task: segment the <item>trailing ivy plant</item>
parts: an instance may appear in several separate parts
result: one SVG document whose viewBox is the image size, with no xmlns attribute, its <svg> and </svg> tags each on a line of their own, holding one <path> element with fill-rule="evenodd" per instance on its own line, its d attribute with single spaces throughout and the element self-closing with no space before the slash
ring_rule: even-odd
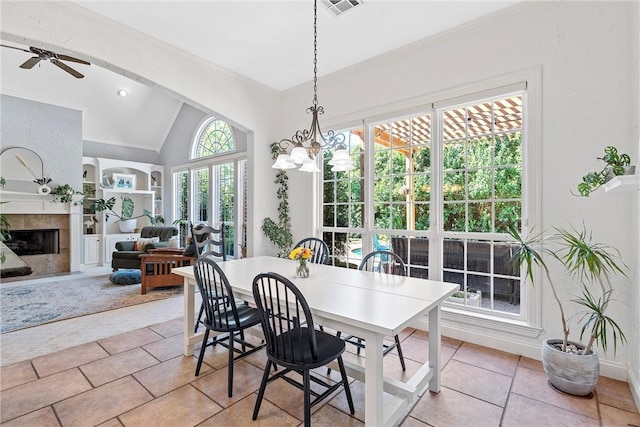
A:
<svg viewBox="0 0 640 427">
<path fill-rule="evenodd" d="M 288 257 L 291 247 L 293 243 L 291 231 L 291 224 L 288 200 L 288 176 L 285 170 L 277 170 L 275 182 L 278 186 L 277 195 L 279 201 L 278 208 L 278 222 L 268 217 L 263 219 L 262 231 L 269 240 L 279 248 L 278 257 Z M 270 145 L 273 160 L 275 161 L 280 151 L 278 143 L 276 142 Z"/>
</svg>

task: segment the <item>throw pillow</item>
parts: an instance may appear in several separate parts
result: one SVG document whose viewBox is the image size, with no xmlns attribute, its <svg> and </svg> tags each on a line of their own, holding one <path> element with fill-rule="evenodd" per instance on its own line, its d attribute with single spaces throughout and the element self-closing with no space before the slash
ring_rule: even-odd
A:
<svg viewBox="0 0 640 427">
<path fill-rule="evenodd" d="M 152 243 L 156 243 L 159 242 L 159 237 L 154 237 L 150 238 L 141 238 L 137 240 L 134 246 L 134 250 L 137 251 L 146 251 L 148 245 Z"/>
</svg>

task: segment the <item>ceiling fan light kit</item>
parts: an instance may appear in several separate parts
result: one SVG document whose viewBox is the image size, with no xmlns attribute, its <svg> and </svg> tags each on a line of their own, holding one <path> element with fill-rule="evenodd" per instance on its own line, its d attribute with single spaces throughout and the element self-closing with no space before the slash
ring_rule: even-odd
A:
<svg viewBox="0 0 640 427">
<path fill-rule="evenodd" d="M 312 121 L 309 129 L 299 130 L 289 139 L 283 139 L 279 141 L 280 153 L 272 167 L 283 170 L 296 168 L 300 166 L 299 171 L 316 173 L 320 171 L 316 163 L 316 157 L 324 149 L 335 149 L 333 159 L 329 162 L 334 172 L 343 171 L 349 171 L 354 169 L 354 165 L 347 149 L 345 133 L 335 133 L 332 129 L 324 134 L 320 127 L 318 116 L 324 113 L 324 108 L 318 104 L 317 93 L 317 0 L 314 0 L 314 56 L 313 99 L 312 106 L 306 110 L 312 114 Z M 293 147 L 290 154 L 286 153 L 289 147 Z"/>
<path fill-rule="evenodd" d="M 79 79 L 85 76 L 61 61 L 67 61 L 85 65 L 90 65 L 89 62 L 63 54 L 58 54 L 54 52 L 34 47 L 30 47 L 27 49 L 2 44 L 0 46 L 22 51 L 36 55 L 28 59 L 18 67 L 25 69 L 31 69 L 42 60 L 47 61 L 47 60 L 72 76 Z"/>
</svg>

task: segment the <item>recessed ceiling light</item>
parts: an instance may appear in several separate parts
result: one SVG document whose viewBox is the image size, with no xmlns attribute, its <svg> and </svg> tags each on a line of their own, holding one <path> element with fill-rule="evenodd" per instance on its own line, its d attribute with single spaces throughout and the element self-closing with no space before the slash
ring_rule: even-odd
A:
<svg viewBox="0 0 640 427">
<path fill-rule="evenodd" d="M 122 97 L 124 97 L 128 95 L 128 91 L 125 89 L 118 89 L 117 92 L 118 95 Z"/>
</svg>

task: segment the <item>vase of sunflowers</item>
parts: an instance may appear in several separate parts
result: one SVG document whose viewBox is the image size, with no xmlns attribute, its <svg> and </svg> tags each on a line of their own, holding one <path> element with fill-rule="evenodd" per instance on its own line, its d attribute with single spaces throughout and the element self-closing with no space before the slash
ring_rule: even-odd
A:
<svg viewBox="0 0 640 427">
<path fill-rule="evenodd" d="M 298 247 L 290 251 L 289 258 L 298 262 L 295 274 L 297 278 L 305 278 L 309 277 L 309 270 L 308 261 L 312 255 L 312 251 L 310 249 L 302 247 Z"/>
</svg>

